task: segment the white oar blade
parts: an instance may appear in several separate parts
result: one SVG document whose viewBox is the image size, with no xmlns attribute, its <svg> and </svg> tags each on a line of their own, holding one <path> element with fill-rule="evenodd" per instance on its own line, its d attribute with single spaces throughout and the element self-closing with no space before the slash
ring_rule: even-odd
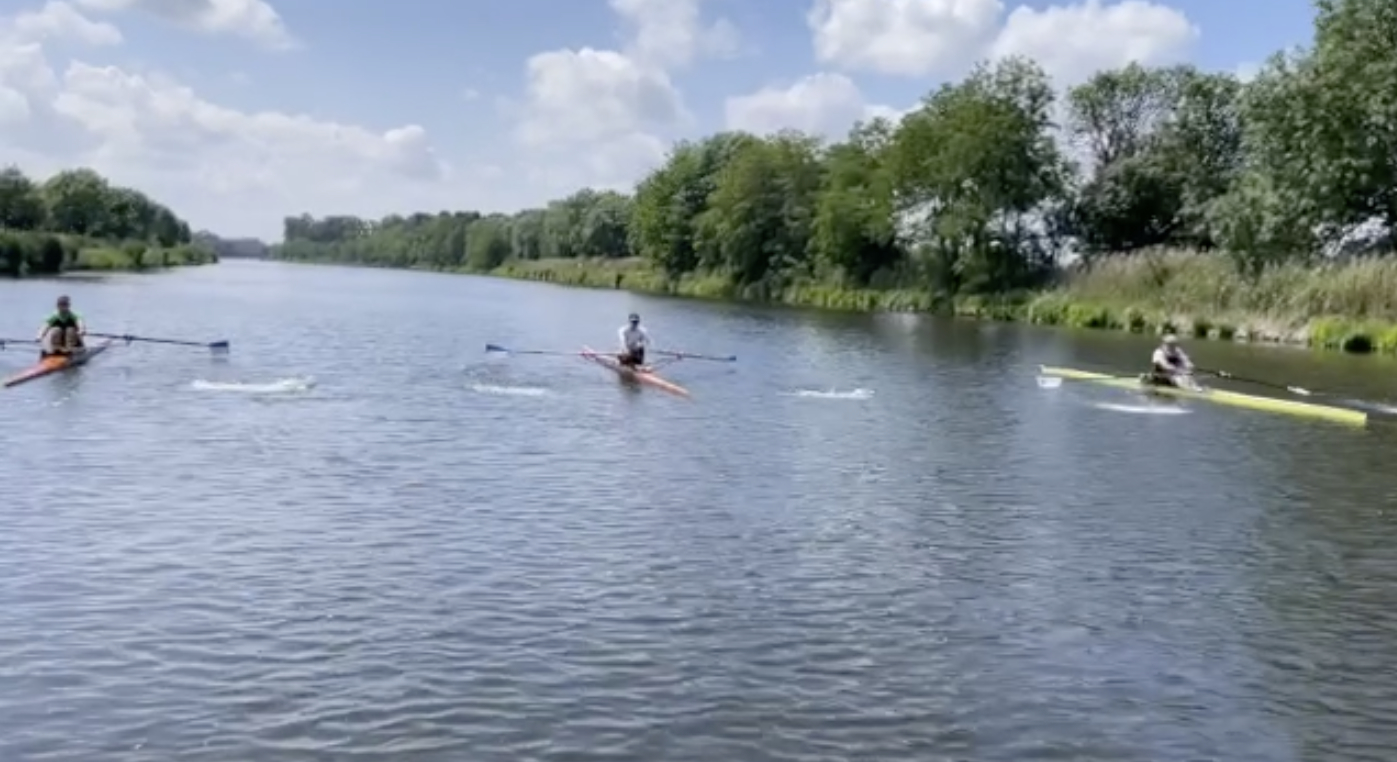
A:
<svg viewBox="0 0 1397 762">
<path fill-rule="evenodd" d="M 1057 388 L 1061 386 L 1063 381 L 1063 378 L 1055 376 L 1041 376 L 1037 376 L 1037 383 L 1040 388 L 1049 389 Z"/>
</svg>

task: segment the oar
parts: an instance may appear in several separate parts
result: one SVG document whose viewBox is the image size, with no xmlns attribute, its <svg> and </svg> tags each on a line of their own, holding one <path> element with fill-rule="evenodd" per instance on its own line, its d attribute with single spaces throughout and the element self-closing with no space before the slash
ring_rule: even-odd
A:
<svg viewBox="0 0 1397 762">
<path fill-rule="evenodd" d="M 706 360 L 724 362 L 734 362 L 738 359 L 734 355 L 724 356 L 719 356 L 660 350 L 655 350 L 656 354 L 664 355 L 678 359 L 691 359 Z"/>
<path fill-rule="evenodd" d="M 1213 370 L 1198 368 L 1197 372 L 1244 383 L 1284 390 L 1300 396 L 1314 396 L 1315 392 L 1301 387 L 1286 385 L 1258 379 L 1238 376 L 1223 370 Z"/>
<path fill-rule="evenodd" d="M 138 342 L 207 348 L 212 351 L 219 352 L 229 352 L 229 342 L 225 340 L 213 342 L 202 342 L 174 339 L 154 338 L 129 335 L 120 335 L 100 333 L 90 333 L 86 335 L 102 338 L 105 338 L 129 342 Z"/>
<path fill-rule="evenodd" d="M 560 351 L 538 350 L 517 350 L 511 349 L 495 344 L 487 344 L 485 351 L 487 352 L 523 355 L 567 356 L 577 357 L 587 353 L 579 351 Z"/>
<path fill-rule="evenodd" d="M 30 339 L 0 339 L 0 349 L 4 349 L 7 344 L 19 344 L 34 345 L 40 343 L 36 340 Z"/>
</svg>

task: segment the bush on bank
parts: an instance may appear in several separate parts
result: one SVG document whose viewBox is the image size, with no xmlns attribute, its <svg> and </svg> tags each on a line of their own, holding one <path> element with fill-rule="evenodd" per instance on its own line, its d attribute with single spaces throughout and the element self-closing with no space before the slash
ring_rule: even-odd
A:
<svg viewBox="0 0 1397 762">
<path fill-rule="evenodd" d="M 1025 305 L 1023 319 L 1040 324 L 1147 332 L 1175 332 L 1197 338 L 1293 343 L 1352 352 L 1397 352 L 1397 259 L 1367 258 L 1310 267 L 1290 262 L 1272 266 L 1251 277 L 1240 273 L 1225 260 L 1214 255 L 1166 250 L 1106 259 L 1068 277 L 1061 287 L 1040 295 Z"/>
<path fill-rule="evenodd" d="M 791 305 L 855 311 L 951 312 L 962 317 L 1068 327 L 1148 333 L 1174 332 L 1199 339 L 1292 343 L 1351 352 L 1397 352 L 1397 259 L 1371 258 L 1314 268 L 1285 263 L 1248 278 L 1216 255 L 1167 249 L 1105 259 L 1064 276 L 1060 284 L 1045 291 L 939 300 L 917 289 L 853 289 L 816 283 L 788 287 L 775 294 L 745 296 Z M 705 299 L 743 299 L 723 278 L 714 276 L 667 279 L 641 258 L 585 260 L 570 259 L 509 262 L 492 271 L 490 275 L 577 287 L 613 289 Z"/>
<path fill-rule="evenodd" d="M 137 241 L 119 242 L 103 241 L 77 236 L 38 232 L 0 232 L 0 275 L 16 277 L 77 271 L 132 271 L 209 264 L 218 261 L 212 252 L 204 247 L 188 244 L 169 246 Z"/>
</svg>

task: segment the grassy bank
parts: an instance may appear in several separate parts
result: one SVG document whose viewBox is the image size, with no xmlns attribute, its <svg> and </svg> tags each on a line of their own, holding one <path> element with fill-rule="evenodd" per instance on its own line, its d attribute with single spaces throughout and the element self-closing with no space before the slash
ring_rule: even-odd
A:
<svg viewBox="0 0 1397 762">
<path fill-rule="evenodd" d="M 546 260 L 506 263 L 491 275 L 574 286 L 612 289 L 710 299 L 744 299 L 832 309 L 868 311 L 950 311 L 969 317 L 1081 328 L 1146 332 L 1173 331 L 1196 338 L 1287 343 L 1354 352 L 1397 352 L 1397 259 L 1369 259 L 1314 268 L 1283 264 L 1253 279 L 1242 276 L 1224 256 L 1177 251 L 1163 251 L 1105 259 L 1094 267 L 1067 275 L 1059 287 L 1036 294 L 996 298 L 964 298 L 948 303 L 919 290 L 848 289 L 821 285 L 794 286 L 775 293 L 734 289 L 719 275 L 665 278 L 641 260 Z"/>
<path fill-rule="evenodd" d="M 135 271 L 216 263 L 217 257 L 204 246 L 185 244 L 168 247 L 138 241 L 120 242 L 98 240 L 72 235 L 41 232 L 0 232 L 0 276 L 19 277 L 38 275 L 49 275 L 78 271 Z"/>
<path fill-rule="evenodd" d="M 493 276 L 552 283 L 568 286 L 624 290 L 702 299 L 752 301 L 852 311 L 910 311 L 929 312 L 949 308 L 951 304 L 936 299 L 928 292 L 909 289 L 853 289 L 821 284 L 810 284 L 791 286 L 775 292 L 757 287 L 735 288 L 723 274 L 687 274 L 677 278 L 667 278 L 639 258 L 624 259 L 572 260 L 542 260 L 509 262 L 490 272 Z"/>
</svg>

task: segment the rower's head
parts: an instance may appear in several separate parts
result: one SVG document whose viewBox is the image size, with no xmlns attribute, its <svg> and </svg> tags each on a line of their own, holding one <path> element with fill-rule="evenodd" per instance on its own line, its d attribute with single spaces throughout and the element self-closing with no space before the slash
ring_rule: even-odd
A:
<svg viewBox="0 0 1397 762">
<path fill-rule="evenodd" d="M 628 316 L 628 323 L 633 327 L 639 326 L 640 322 L 640 318 L 638 314 L 632 313 Z"/>
<path fill-rule="evenodd" d="M 58 297 L 56 304 L 57 310 L 61 313 L 66 313 L 70 311 L 71 305 L 70 299 L 66 294 Z"/>
</svg>

